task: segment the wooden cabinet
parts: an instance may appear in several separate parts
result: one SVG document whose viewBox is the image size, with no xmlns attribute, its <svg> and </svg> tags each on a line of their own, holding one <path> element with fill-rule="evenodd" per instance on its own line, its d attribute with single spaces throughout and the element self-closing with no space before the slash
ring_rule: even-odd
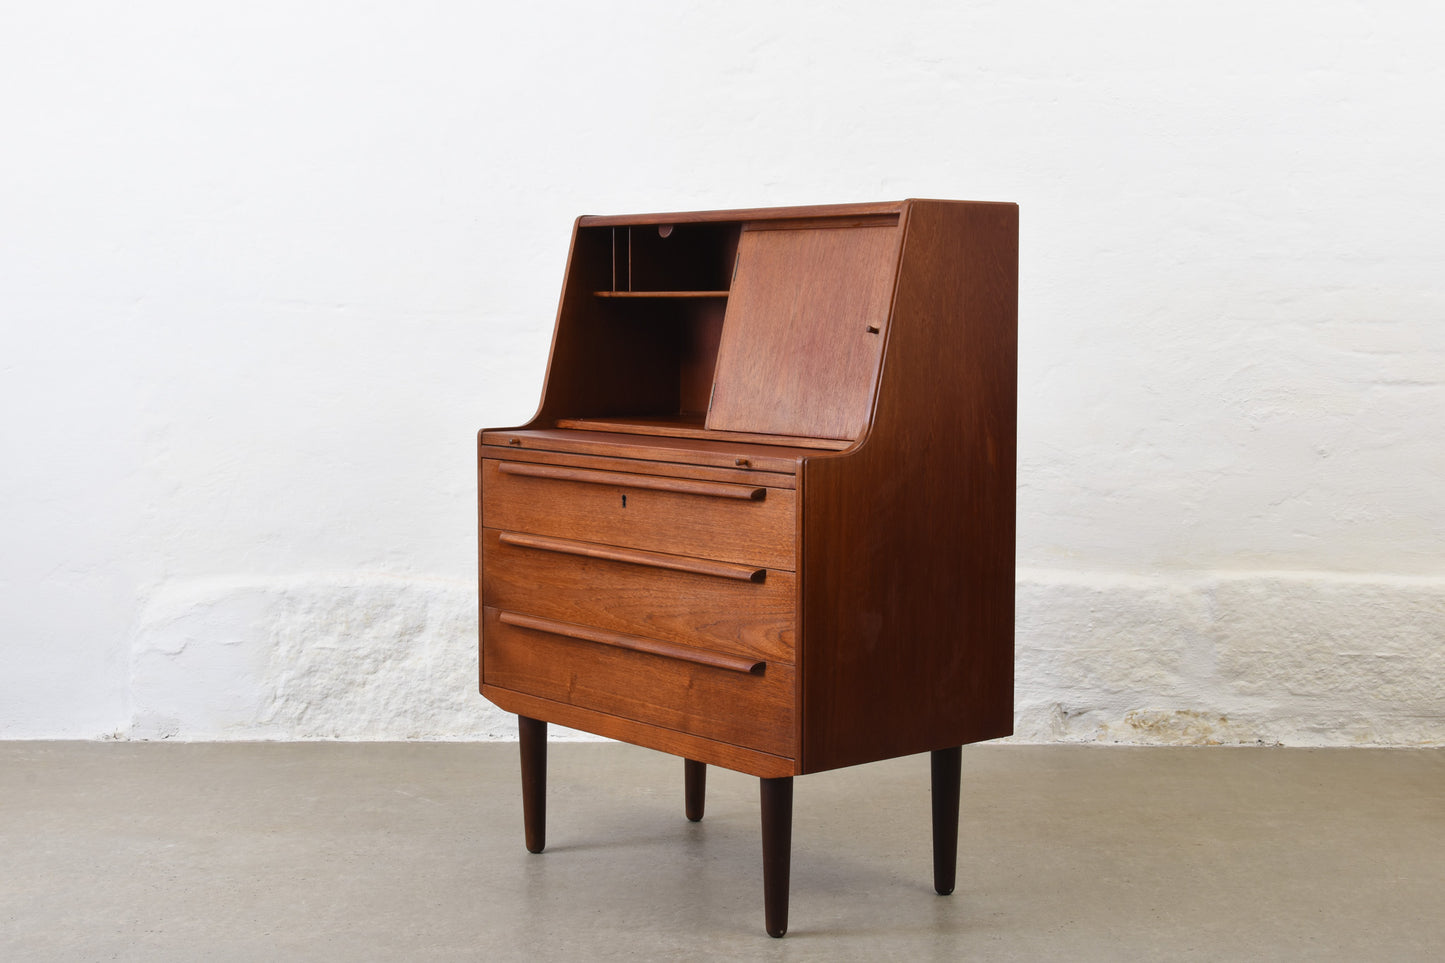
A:
<svg viewBox="0 0 1445 963">
<path fill-rule="evenodd" d="M 520 718 L 528 849 L 544 847 L 546 722 L 553 722 L 683 756 L 688 818 L 701 818 L 706 764 L 719 765 L 761 777 L 766 927 L 776 937 L 785 932 L 792 776 L 915 753 L 932 752 L 936 889 L 954 888 L 960 746 L 1012 732 L 1016 387 L 1017 207 L 1011 204 L 914 200 L 892 203 L 577 219 L 540 409 L 526 426 L 480 432 L 481 693 Z"/>
</svg>

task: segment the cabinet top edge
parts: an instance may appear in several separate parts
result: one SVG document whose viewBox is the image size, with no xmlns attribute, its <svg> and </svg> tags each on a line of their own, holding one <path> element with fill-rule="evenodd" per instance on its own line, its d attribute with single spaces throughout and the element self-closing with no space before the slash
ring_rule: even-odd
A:
<svg viewBox="0 0 1445 963">
<path fill-rule="evenodd" d="M 578 227 L 595 227 L 740 221 L 758 221 L 784 219 L 841 217 L 888 214 L 900 214 L 909 206 L 915 204 L 957 204 L 1018 207 L 1015 202 L 975 201 L 911 198 L 906 200 L 843 204 L 739 209 L 684 212 L 667 212 L 621 215 L 583 215 L 577 218 Z"/>
<path fill-rule="evenodd" d="M 578 218 L 578 225 L 584 227 L 693 223 L 724 221 L 747 221 L 809 217 L 842 217 L 863 215 L 901 213 L 908 202 L 904 201 L 806 206 L 797 206 L 685 212 L 668 212 L 625 215 L 584 215 Z"/>
</svg>

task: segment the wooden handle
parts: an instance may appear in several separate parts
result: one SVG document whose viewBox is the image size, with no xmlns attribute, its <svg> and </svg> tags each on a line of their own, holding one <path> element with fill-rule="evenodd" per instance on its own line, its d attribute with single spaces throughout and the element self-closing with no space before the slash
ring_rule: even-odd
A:
<svg viewBox="0 0 1445 963">
<path fill-rule="evenodd" d="M 509 612 L 500 612 L 498 616 L 501 622 L 517 627 L 665 657 L 746 674 L 760 674 L 766 665 L 765 661 L 733 656 L 647 639 L 625 635 L 604 630 Z"/>
<path fill-rule="evenodd" d="M 501 473 L 559 480 L 725 498 L 755 501 L 763 501 L 767 490 L 763 487 L 699 481 L 666 477 L 573 468 L 527 463 L 501 462 L 498 467 Z"/>
<path fill-rule="evenodd" d="M 499 537 L 500 543 L 524 548 L 607 560 L 756 583 L 764 583 L 767 569 L 729 563 L 606 546 L 566 539 L 515 533 L 502 533 Z"/>
</svg>

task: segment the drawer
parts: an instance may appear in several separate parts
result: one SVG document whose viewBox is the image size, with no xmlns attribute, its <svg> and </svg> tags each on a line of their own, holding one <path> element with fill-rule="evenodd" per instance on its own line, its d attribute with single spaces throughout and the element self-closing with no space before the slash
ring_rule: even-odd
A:
<svg viewBox="0 0 1445 963">
<path fill-rule="evenodd" d="M 727 657 L 582 626 L 540 619 L 490 607 L 484 608 L 482 666 L 484 684 L 789 758 L 795 755 L 795 672 L 791 665 Z M 638 651 L 633 645 L 651 647 L 658 651 Z"/>
<path fill-rule="evenodd" d="M 487 528 L 516 531 L 791 571 L 795 569 L 795 492 L 791 490 L 650 475 L 487 459 L 481 463 L 482 525 Z"/>
<path fill-rule="evenodd" d="M 485 529 L 482 533 L 483 604 L 500 609 L 771 661 L 794 662 L 796 576 L 791 572 L 599 545 L 567 539 Z"/>
</svg>

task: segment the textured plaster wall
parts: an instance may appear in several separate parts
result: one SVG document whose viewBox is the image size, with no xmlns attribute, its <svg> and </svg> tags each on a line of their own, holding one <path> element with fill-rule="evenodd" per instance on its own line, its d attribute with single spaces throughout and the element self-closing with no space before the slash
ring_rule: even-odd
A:
<svg viewBox="0 0 1445 963">
<path fill-rule="evenodd" d="M 1445 447 L 1445 131 L 1445 16 L 1429 3 L 918 3 L 537 4 L 64 2 L 6 6 L 0 25 L 0 737 L 504 739 L 512 726 L 475 696 L 474 430 L 528 418 L 537 399 L 574 215 L 934 196 L 1013 200 L 1022 204 L 1017 722 L 1020 738 L 1168 743 L 1445 744 Z"/>
</svg>

